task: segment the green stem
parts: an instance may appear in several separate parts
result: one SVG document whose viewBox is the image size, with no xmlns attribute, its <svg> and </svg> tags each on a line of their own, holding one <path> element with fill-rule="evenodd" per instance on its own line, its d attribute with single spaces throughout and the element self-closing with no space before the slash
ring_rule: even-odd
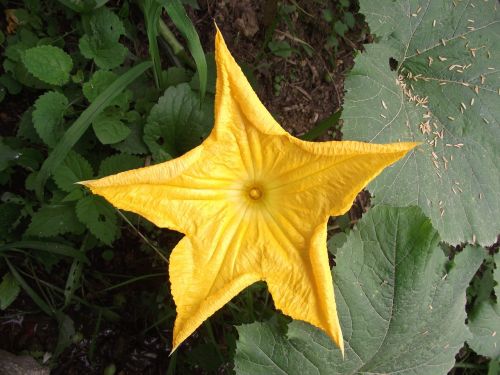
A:
<svg viewBox="0 0 500 375">
<path fill-rule="evenodd" d="M 162 19 L 159 19 L 158 28 L 160 36 L 167 42 L 175 56 L 177 56 L 182 62 L 186 64 L 193 69 L 196 69 L 196 65 L 194 63 L 189 57 L 181 43 L 177 39 L 170 29 L 165 23 Z"/>
<path fill-rule="evenodd" d="M 163 273 L 158 273 L 154 274 L 149 274 L 136 277 L 133 278 L 120 283 L 103 289 L 96 292 L 97 294 L 106 292 L 123 287 L 124 286 L 135 282 L 149 278 L 158 277 L 162 276 L 163 277 L 167 276 Z"/>
</svg>

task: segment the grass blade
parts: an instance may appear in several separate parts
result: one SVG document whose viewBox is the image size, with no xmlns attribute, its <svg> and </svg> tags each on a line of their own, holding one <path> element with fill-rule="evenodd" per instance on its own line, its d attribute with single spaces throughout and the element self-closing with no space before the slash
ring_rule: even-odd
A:
<svg viewBox="0 0 500 375">
<path fill-rule="evenodd" d="M 146 71 L 153 64 L 148 61 L 139 64 L 130 69 L 116 80 L 94 100 L 90 106 L 86 109 L 64 134 L 61 140 L 48 156 L 37 175 L 35 183 L 35 191 L 38 199 L 43 202 L 43 191 L 46 181 L 65 158 L 68 153 L 85 132 L 93 121 L 112 101 L 119 94 L 132 82 Z"/>
<path fill-rule="evenodd" d="M 8 257 L 4 256 L 4 259 L 12 274 L 18 283 L 30 297 L 38 306 L 38 307 L 48 315 L 53 316 L 55 312 L 54 309 L 47 304 L 28 284 L 25 280 L 18 272 L 16 268 L 12 265 L 8 259 Z"/>
<path fill-rule="evenodd" d="M 193 23 L 187 15 L 183 6 L 180 0 L 169 0 L 168 2 L 163 1 L 166 10 L 175 25 L 179 30 L 187 41 L 188 47 L 195 62 L 200 83 L 200 97 L 202 102 L 205 95 L 207 83 L 207 65 L 205 55 L 203 51 L 199 37 Z"/>
<path fill-rule="evenodd" d="M 159 22 L 163 6 L 155 0 L 146 0 L 143 7 L 143 12 L 145 17 L 150 57 L 153 63 L 153 69 L 156 87 L 160 89 L 164 88 L 162 70 L 157 38 L 159 33 Z"/>
<path fill-rule="evenodd" d="M 328 117 L 318 122 L 314 127 L 299 138 L 306 141 L 312 141 L 316 139 L 322 135 L 328 130 L 333 127 L 337 125 L 341 115 L 342 111 L 338 109 L 338 111 L 334 113 Z"/>
<path fill-rule="evenodd" d="M 59 255 L 70 257 L 86 263 L 89 262 L 87 258 L 83 252 L 77 250 L 70 246 L 54 242 L 28 241 L 21 241 L 8 244 L 0 245 L 0 253 L 13 249 L 30 249 L 43 251 L 48 252 Z"/>
</svg>

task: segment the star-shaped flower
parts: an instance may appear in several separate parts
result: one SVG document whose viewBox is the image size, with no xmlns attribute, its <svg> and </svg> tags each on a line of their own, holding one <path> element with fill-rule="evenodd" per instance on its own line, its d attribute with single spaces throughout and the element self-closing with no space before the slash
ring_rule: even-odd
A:
<svg viewBox="0 0 500 375">
<path fill-rule="evenodd" d="M 116 207 L 140 214 L 160 227 L 173 229 L 186 234 L 170 255 L 169 269 L 172 293 L 177 309 L 173 340 L 174 350 L 205 320 L 246 287 L 260 280 L 265 281 L 277 307 L 292 318 L 306 321 L 322 329 L 343 349 L 342 335 L 337 314 L 326 246 L 326 229 L 328 218 L 333 215 L 341 215 L 348 211 L 358 192 L 386 167 L 401 158 L 417 144 L 411 143 L 380 145 L 345 141 L 315 143 L 302 141 L 285 132 L 261 103 L 228 50 L 220 33 L 217 29 L 216 48 L 217 75 L 214 130 L 203 143 L 179 158 L 155 165 L 83 183 L 95 193 L 104 197 Z"/>
</svg>

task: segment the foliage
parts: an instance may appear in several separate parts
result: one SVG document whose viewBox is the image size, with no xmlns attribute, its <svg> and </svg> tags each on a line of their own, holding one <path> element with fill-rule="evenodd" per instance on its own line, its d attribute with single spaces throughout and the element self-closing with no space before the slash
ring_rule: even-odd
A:
<svg viewBox="0 0 500 375">
<path fill-rule="evenodd" d="M 168 373 L 229 373 L 234 365 L 238 374 L 307 373 L 335 374 L 368 372 L 445 374 L 459 349 L 455 375 L 464 366 L 464 374 L 495 373 L 500 366 L 499 260 L 497 238 L 499 231 L 499 149 L 500 25 L 498 5 L 496 1 L 359 0 L 317 1 L 317 18 L 307 13 L 300 1 L 277 1 L 271 20 L 253 39 L 261 50 L 256 62 L 266 58 L 298 60 L 323 52 L 337 57 L 354 32 L 369 28 L 375 41 L 358 52 L 345 84 L 344 106 L 302 137 L 311 141 L 340 123 L 344 139 L 384 143 L 409 140 L 424 142 L 420 149 L 379 176 L 369 187 L 373 206 L 354 227 L 348 215 L 334 219 L 331 231 L 339 232 L 329 242 L 339 314 L 346 338 L 345 360 L 322 332 L 302 322 L 292 322 L 273 308 L 265 283 L 253 284 L 230 302 L 229 306 L 206 321 L 194 339 L 163 360 Z M 103 200 L 88 193 L 78 182 L 97 178 L 177 157 L 203 141 L 212 127 L 216 69 L 213 54 L 202 49 L 211 37 L 195 33 L 200 25 L 189 18 L 200 16 L 197 1 L 22 0 L 16 2 L 1 0 L 5 16 L 0 33 L 0 98 L 2 125 L 0 143 L 0 332 L 12 324 L 27 328 L 21 317 L 49 316 L 56 329 L 53 338 L 42 349 L 39 343 L 25 350 L 42 361 L 45 351 L 47 364 L 63 372 L 59 357 L 85 347 L 85 358 L 98 373 L 120 371 L 120 363 L 102 363 L 96 357 L 108 328 L 120 324 L 142 339 L 160 338 L 157 345 L 167 349 L 176 312 L 166 280 L 166 259 L 180 237 L 131 214 L 119 212 Z M 310 28 L 323 21 L 325 48 L 316 52 L 305 38 L 298 38 L 297 23 L 305 20 Z M 292 71 L 268 79 L 278 95 L 294 80 Z M 490 246 L 483 264 L 476 273 L 485 252 L 475 244 Z"/>
</svg>

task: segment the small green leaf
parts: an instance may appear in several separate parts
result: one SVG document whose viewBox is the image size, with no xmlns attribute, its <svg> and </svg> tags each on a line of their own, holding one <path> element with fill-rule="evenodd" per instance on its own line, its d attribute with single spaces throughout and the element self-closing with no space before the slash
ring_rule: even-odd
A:
<svg viewBox="0 0 500 375">
<path fill-rule="evenodd" d="M 271 52 L 275 55 L 280 57 L 287 58 L 291 56 L 293 52 L 293 51 L 290 45 L 287 41 L 273 40 L 268 43 L 268 46 Z"/>
<path fill-rule="evenodd" d="M 34 47 L 26 50 L 22 56 L 22 60 L 27 70 L 34 76 L 42 81 L 50 84 L 59 86 L 67 83 L 73 66 L 73 62 L 70 56 L 64 51 L 58 47 L 46 45 Z"/>
<path fill-rule="evenodd" d="M 118 237 L 117 217 L 113 207 L 102 198 L 97 196 L 88 196 L 79 201 L 76 206 L 76 213 L 79 219 L 89 230 L 95 237 L 107 245 L 111 245 L 114 240 Z"/>
<path fill-rule="evenodd" d="M 63 94 L 53 91 L 49 91 L 38 98 L 34 103 L 35 108 L 32 114 L 32 118 L 35 129 L 42 140 L 50 147 L 55 147 L 64 132 L 63 128 L 61 125 L 64 114 L 68 107 L 68 100 Z"/>
<path fill-rule="evenodd" d="M 128 52 L 127 48 L 118 42 L 120 36 L 124 34 L 125 30 L 122 21 L 111 10 L 106 7 L 102 7 L 93 13 L 89 20 L 89 28 L 88 33 L 83 36 L 79 42 L 79 48 L 84 57 L 94 60 L 97 66 L 103 69 L 112 69 L 122 64 Z"/>
<path fill-rule="evenodd" d="M 84 83 L 82 89 L 84 95 L 88 101 L 92 103 L 101 93 L 115 81 L 118 77 L 116 73 L 104 70 L 99 70 L 94 73 L 92 77 L 88 82 Z M 124 90 L 121 94 L 116 97 L 110 104 L 110 106 L 115 105 L 123 109 L 127 109 L 133 93 L 129 90 Z"/>
<path fill-rule="evenodd" d="M 144 166 L 144 162 L 143 158 L 131 155 L 125 154 L 117 154 L 109 157 L 103 160 L 100 165 L 99 170 L 99 176 L 107 176 L 131 169 L 135 169 Z"/>
<path fill-rule="evenodd" d="M 102 112 L 93 122 L 92 125 L 96 136 L 102 144 L 112 144 L 120 142 L 127 138 L 131 131 L 122 121 L 118 113 L 110 112 Z"/>
<path fill-rule="evenodd" d="M 181 84 L 175 87 L 169 87 L 165 92 L 156 105 L 152 108 L 146 125 L 144 129 L 144 140 L 150 149 L 156 161 L 163 161 L 182 154 L 200 144 L 204 138 L 208 135 L 213 123 L 213 116 L 212 107 L 208 100 L 205 100 L 202 108 L 200 109 L 199 97 L 192 91 L 188 84 Z"/>
<path fill-rule="evenodd" d="M 42 206 L 39 210 L 33 214 L 30 224 L 25 234 L 30 236 L 43 237 L 53 237 L 61 234 L 70 233 L 81 234 L 84 228 L 78 220 L 75 214 L 74 206 L 69 204 L 54 204 Z"/>
<path fill-rule="evenodd" d="M 80 190 L 80 186 L 74 183 L 81 181 L 88 180 L 93 177 L 93 171 L 89 162 L 79 154 L 75 152 L 70 152 L 64 161 L 54 173 L 53 176 L 54 180 L 59 188 L 64 191 L 69 193 L 75 190 Z"/>
<path fill-rule="evenodd" d="M 10 306 L 18 296 L 20 292 L 20 287 L 16 279 L 9 272 L 4 275 L 0 284 L 0 310 L 4 310 Z"/>
<path fill-rule="evenodd" d="M 0 171 L 4 170 L 9 166 L 11 162 L 19 158 L 19 152 L 18 152 L 10 147 L 8 145 L 4 144 L 3 140 L 0 137 Z"/>
<path fill-rule="evenodd" d="M 364 374 L 411 375 L 445 374 L 455 365 L 455 356 L 470 335 L 465 323 L 465 291 L 484 258 L 484 251 L 468 246 L 450 262 L 439 246 L 440 238 L 427 217 L 417 207 L 395 208 L 377 206 L 368 211 L 349 234 L 346 242 L 337 252 L 333 276 L 337 306 L 345 344 L 345 357 L 324 332 L 304 322 L 296 321 L 290 323 L 286 334 L 274 328 L 268 323 L 255 323 L 238 327 L 239 337 L 235 358 L 235 370 L 238 375 Z"/>
</svg>

